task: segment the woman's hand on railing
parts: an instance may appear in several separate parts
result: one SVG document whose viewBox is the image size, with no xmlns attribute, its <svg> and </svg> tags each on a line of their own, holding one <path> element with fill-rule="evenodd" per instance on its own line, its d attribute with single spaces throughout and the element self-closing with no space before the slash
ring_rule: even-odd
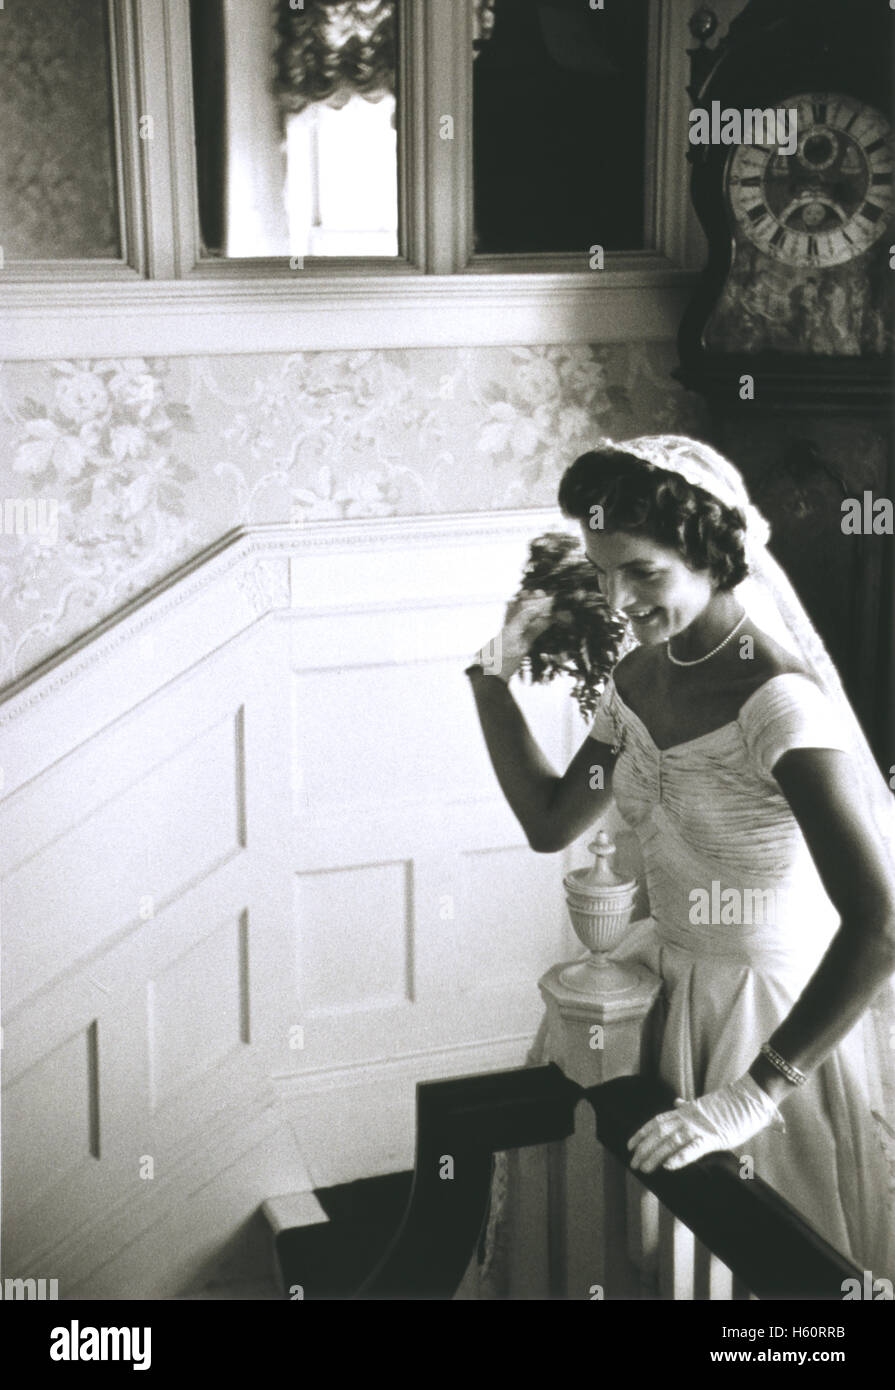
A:
<svg viewBox="0 0 895 1390">
<path fill-rule="evenodd" d="M 747 1072 L 743 1077 L 692 1101 L 676 1100 L 674 1110 L 660 1113 L 634 1133 L 628 1142 L 628 1149 L 633 1151 L 629 1166 L 649 1174 L 660 1166 L 668 1170 L 680 1168 L 713 1151 L 735 1149 L 768 1126 L 785 1130 L 785 1124 L 775 1103 Z"/>
</svg>

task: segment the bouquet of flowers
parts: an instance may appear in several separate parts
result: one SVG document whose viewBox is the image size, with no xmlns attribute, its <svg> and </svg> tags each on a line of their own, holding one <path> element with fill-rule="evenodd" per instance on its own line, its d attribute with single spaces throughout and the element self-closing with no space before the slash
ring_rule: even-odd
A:
<svg viewBox="0 0 895 1390">
<path fill-rule="evenodd" d="M 552 623 L 535 639 L 521 667 L 535 684 L 549 683 L 559 674 L 571 674 L 574 679 L 572 694 L 585 720 L 593 717 L 599 695 L 610 672 L 623 653 L 635 644 L 628 624 L 608 606 L 596 583 L 593 568 L 584 557 L 580 541 L 570 533 L 545 533 L 531 542 L 529 557 L 515 598 L 529 597 L 536 589 L 553 598 Z"/>
</svg>

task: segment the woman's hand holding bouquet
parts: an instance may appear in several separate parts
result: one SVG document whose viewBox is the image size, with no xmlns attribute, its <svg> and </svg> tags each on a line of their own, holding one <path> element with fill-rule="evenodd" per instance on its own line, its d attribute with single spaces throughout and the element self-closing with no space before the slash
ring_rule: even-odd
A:
<svg viewBox="0 0 895 1390">
<path fill-rule="evenodd" d="M 576 536 L 562 532 L 545 534 L 533 541 L 519 590 L 507 608 L 503 628 L 474 658 L 486 673 L 508 681 L 517 670 L 526 668 L 533 683 L 547 683 L 560 673 L 574 676 L 573 694 L 585 719 L 592 717 L 605 679 L 631 639 L 626 621 L 610 610 L 595 581 L 593 571 Z"/>
</svg>

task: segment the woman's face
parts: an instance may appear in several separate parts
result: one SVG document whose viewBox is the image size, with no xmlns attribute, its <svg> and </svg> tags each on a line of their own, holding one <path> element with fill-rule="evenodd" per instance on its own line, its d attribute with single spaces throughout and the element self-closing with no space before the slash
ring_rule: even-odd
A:
<svg viewBox="0 0 895 1390">
<path fill-rule="evenodd" d="M 700 616 L 716 591 L 708 571 L 691 569 L 677 551 L 638 535 L 617 531 L 592 530 L 582 521 L 582 531 L 585 551 L 594 567 L 601 591 L 612 608 L 620 610 L 630 618 L 635 637 L 642 645 L 662 642 L 685 630 Z"/>
</svg>

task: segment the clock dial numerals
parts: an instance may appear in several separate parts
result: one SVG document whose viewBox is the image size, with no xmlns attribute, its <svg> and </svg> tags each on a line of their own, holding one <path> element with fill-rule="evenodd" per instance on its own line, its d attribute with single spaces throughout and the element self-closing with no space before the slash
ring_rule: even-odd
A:
<svg viewBox="0 0 895 1390">
<path fill-rule="evenodd" d="M 829 92 L 790 96 L 777 104 L 797 111 L 798 145 L 791 155 L 761 146 L 741 145 L 733 151 L 727 165 L 725 188 L 732 221 L 757 248 L 785 264 L 820 268 L 845 263 L 872 247 L 885 233 L 895 214 L 895 145 L 890 124 L 879 111 L 848 96 Z"/>
</svg>

